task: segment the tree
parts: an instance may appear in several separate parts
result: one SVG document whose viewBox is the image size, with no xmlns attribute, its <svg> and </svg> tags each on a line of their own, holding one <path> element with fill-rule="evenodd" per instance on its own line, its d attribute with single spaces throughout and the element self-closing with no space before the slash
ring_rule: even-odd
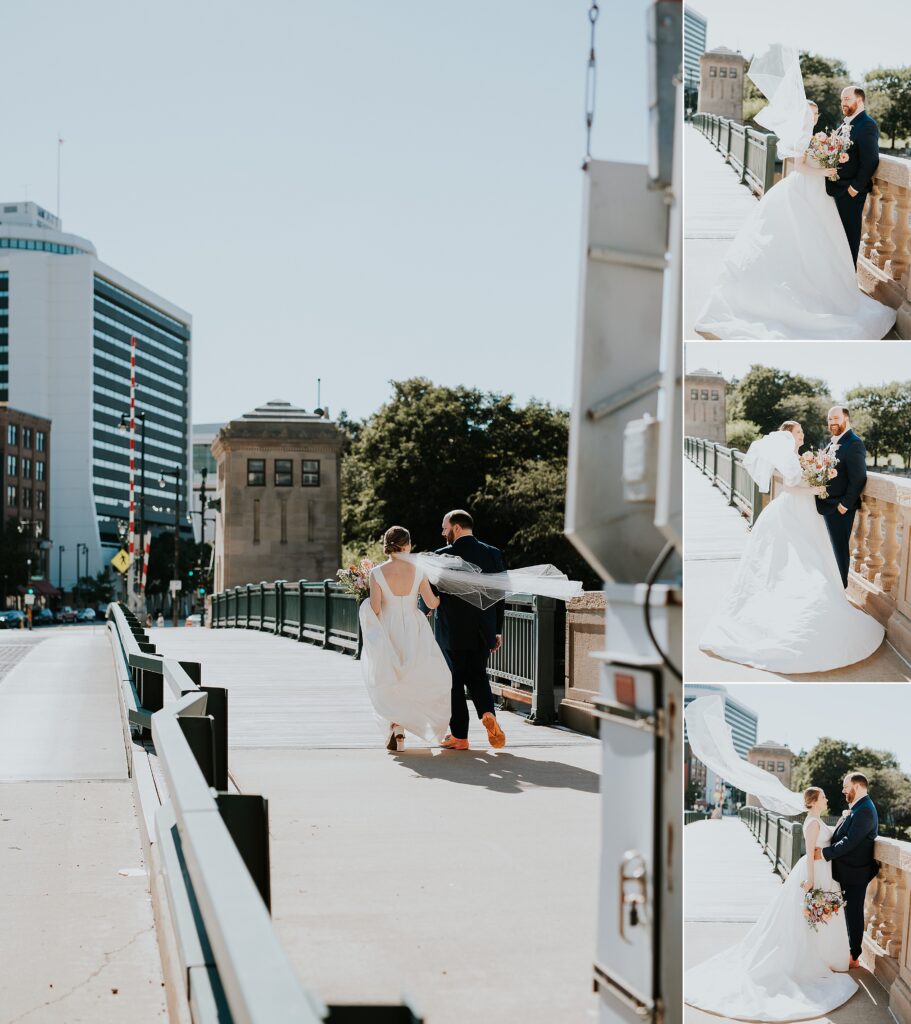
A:
<svg viewBox="0 0 911 1024">
<path fill-rule="evenodd" d="M 874 387 L 857 387 L 846 393 L 846 401 L 851 413 L 853 424 L 862 438 L 869 454 L 873 455 L 873 466 L 877 465 L 879 457 L 899 453 L 907 467 L 909 449 L 911 445 L 911 385 L 907 382 L 894 382 Z"/>
<path fill-rule="evenodd" d="M 33 542 L 28 531 L 20 531 L 18 518 L 13 517 L 6 520 L 5 525 L 0 525 L 0 583 L 5 589 L 6 594 L 14 594 L 18 586 L 24 586 L 28 579 L 28 559 L 32 557 L 34 565 Z"/>
<path fill-rule="evenodd" d="M 822 379 L 808 378 L 771 367 L 754 364 L 741 380 L 733 382 L 728 405 L 728 414 L 731 420 L 746 420 L 754 422 L 763 434 L 777 430 L 782 420 L 777 410 L 778 403 L 794 395 L 828 397 L 828 387 Z"/>
<path fill-rule="evenodd" d="M 878 123 L 882 132 L 891 138 L 890 148 L 894 149 L 898 138 L 907 139 L 911 134 L 911 67 L 898 67 L 896 68 L 878 68 L 866 73 L 865 80 L 867 95 L 866 107 Z"/>
<path fill-rule="evenodd" d="M 779 419 L 779 424 L 787 420 L 794 420 L 801 424 L 805 437 L 805 445 L 815 448 L 824 447 L 828 442 L 827 413 L 832 404 L 830 398 L 807 394 L 793 394 L 782 399 L 775 405 L 775 414 Z"/>
<path fill-rule="evenodd" d="M 761 436 L 760 428 L 753 422 L 748 420 L 736 420 L 726 424 L 726 444 L 730 447 L 743 452 L 747 451 L 750 444 Z"/>
<path fill-rule="evenodd" d="M 444 543 L 439 533 L 443 514 L 454 508 L 466 507 L 478 516 L 478 535 L 504 547 L 507 560 L 514 565 L 535 553 L 537 561 L 552 562 L 564 570 L 583 565 L 561 534 L 569 419 L 567 412 L 535 400 L 518 407 L 511 397 L 469 388 L 436 386 L 424 377 L 392 382 L 393 396 L 377 412 L 356 427 L 346 420 L 346 441 L 342 467 L 342 533 L 345 552 L 366 551 L 390 525 L 408 527 L 417 550 L 432 550 Z M 582 579 L 597 583 L 589 570 Z"/>
<path fill-rule="evenodd" d="M 843 119 L 840 101 L 840 94 L 844 87 L 850 84 L 848 68 L 840 59 L 827 57 L 802 51 L 800 55 L 801 70 L 807 99 L 816 102 L 819 109 L 818 129 L 834 129 Z"/>
</svg>

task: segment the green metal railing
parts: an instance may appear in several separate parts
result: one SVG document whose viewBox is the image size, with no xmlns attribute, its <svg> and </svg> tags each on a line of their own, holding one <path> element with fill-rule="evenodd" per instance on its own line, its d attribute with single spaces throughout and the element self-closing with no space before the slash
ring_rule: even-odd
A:
<svg viewBox="0 0 911 1024">
<path fill-rule="evenodd" d="M 703 472 L 727 499 L 727 503 L 740 509 L 753 525 L 764 507 L 765 499 L 758 486 L 743 466 L 744 453 L 714 441 L 686 436 L 684 440 L 685 455 Z"/>
<path fill-rule="evenodd" d="M 803 815 L 791 816 L 781 816 L 758 807 L 748 806 L 740 809 L 739 814 L 741 819 L 748 827 L 762 847 L 763 851 L 772 863 L 773 869 L 784 878 L 806 851 L 802 829 Z M 826 824 L 835 825 L 839 820 L 837 816 L 827 816 L 822 819 Z"/>
<path fill-rule="evenodd" d="M 777 136 L 748 126 L 740 122 L 706 113 L 698 113 L 691 118 L 693 124 L 718 150 L 738 175 L 741 183 L 747 185 L 755 194 L 762 195 L 774 184 L 776 170 L 779 164 L 777 160 Z"/>
<path fill-rule="evenodd" d="M 181 996 L 195 1024 L 422 1024 L 419 1015 L 407 1004 L 374 1006 L 326 1006 L 304 989 L 272 926 L 268 807 L 264 797 L 228 791 L 228 690 L 201 685 L 202 665 L 161 657 L 138 620 L 125 606 L 110 604 L 107 615 L 129 740 L 130 770 L 133 774 L 135 749 L 144 755 L 150 737 L 165 786 L 154 785 L 156 810 L 143 806 L 143 815 L 154 815 L 154 832 L 184 986 Z M 250 606 L 263 618 L 271 609 L 268 602 Z"/>
<path fill-rule="evenodd" d="M 358 656 L 362 646 L 357 599 L 331 580 L 318 581 L 277 581 L 241 586 L 213 595 L 211 603 L 211 624 L 213 628 L 244 628 L 262 631 Z M 527 595 L 513 595 L 506 600 L 502 648 L 489 657 L 488 672 L 492 690 L 504 706 L 520 704 L 528 708 L 529 720 L 537 724 L 550 724 L 556 720 L 555 687 L 563 684 L 565 657 L 565 604 L 550 598 Z"/>
<path fill-rule="evenodd" d="M 684 824 L 687 825 L 696 822 L 706 820 L 710 817 L 710 812 L 706 811 L 688 810 L 684 810 Z"/>
</svg>

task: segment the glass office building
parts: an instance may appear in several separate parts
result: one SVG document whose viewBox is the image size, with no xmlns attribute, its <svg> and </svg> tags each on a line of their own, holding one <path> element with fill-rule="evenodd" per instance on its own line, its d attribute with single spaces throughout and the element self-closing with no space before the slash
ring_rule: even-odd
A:
<svg viewBox="0 0 911 1024">
<path fill-rule="evenodd" d="M 59 219 L 32 202 L 0 203 L 0 401 L 51 420 L 55 486 L 51 494 L 54 549 L 63 547 L 62 574 L 64 588 L 70 588 L 78 573 L 96 575 L 119 549 L 129 516 L 129 432 L 120 425 L 130 417 L 130 337 L 136 338 L 136 411 L 145 415 L 145 524 L 154 534 L 175 529 L 175 486 L 179 471 L 181 532 L 191 537 L 188 509 L 190 486 L 190 380 L 192 357 L 192 318 L 187 312 L 98 259 L 94 245 L 86 239 L 63 232 Z M 136 528 L 139 533 L 142 448 L 141 416 L 136 417 Z"/>
<path fill-rule="evenodd" d="M 707 19 L 688 5 L 684 7 L 684 55 L 683 59 L 684 81 L 684 105 L 686 110 L 695 112 L 697 108 L 700 77 L 700 57 L 706 51 L 707 29 Z"/>
</svg>

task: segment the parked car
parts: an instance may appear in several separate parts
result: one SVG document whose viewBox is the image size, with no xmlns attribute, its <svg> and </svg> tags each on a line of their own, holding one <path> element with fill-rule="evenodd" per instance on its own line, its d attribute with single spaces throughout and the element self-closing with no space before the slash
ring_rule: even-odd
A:
<svg viewBox="0 0 911 1024">
<path fill-rule="evenodd" d="M 55 621 L 53 613 L 50 609 L 45 607 L 33 612 L 32 622 L 34 626 L 40 626 L 53 625 Z"/>
<path fill-rule="evenodd" d="M 65 606 L 57 612 L 57 620 L 61 623 L 75 623 L 77 620 L 77 612 L 70 606 Z"/>
<path fill-rule="evenodd" d="M 0 628 L 5 629 L 18 629 L 25 618 L 24 612 L 14 609 L 10 609 L 0 613 Z"/>
<path fill-rule="evenodd" d="M 96 612 L 90 607 L 78 609 L 76 616 L 76 622 L 94 622 L 96 619 Z"/>
<path fill-rule="evenodd" d="M 106 619 L 107 611 L 109 606 L 107 602 L 97 604 L 94 610 L 95 610 L 96 618 L 103 620 Z"/>
</svg>

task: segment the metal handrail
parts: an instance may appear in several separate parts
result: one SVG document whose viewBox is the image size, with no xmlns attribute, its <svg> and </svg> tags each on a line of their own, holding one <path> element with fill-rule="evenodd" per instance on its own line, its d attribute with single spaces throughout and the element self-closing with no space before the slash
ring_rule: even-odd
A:
<svg viewBox="0 0 911 1024">
<path fill-rule="evenodd" d="M 179 718 L 204 716 L 208 697 L 176 660 L 142 654 L 123 609 L 111 604 L 108 614 L 127 663 L 153 657 L 176 698 L 150 715 L 153 742 L 164 775 L 189 878 L 233 1024 L 319 1024 L 323 1014 L 317 1012 L 315 1002 L 302 987 L 272 925 L 268 909 L 223 820 L 215 797 L 179 724 Z"/>
</svg>

